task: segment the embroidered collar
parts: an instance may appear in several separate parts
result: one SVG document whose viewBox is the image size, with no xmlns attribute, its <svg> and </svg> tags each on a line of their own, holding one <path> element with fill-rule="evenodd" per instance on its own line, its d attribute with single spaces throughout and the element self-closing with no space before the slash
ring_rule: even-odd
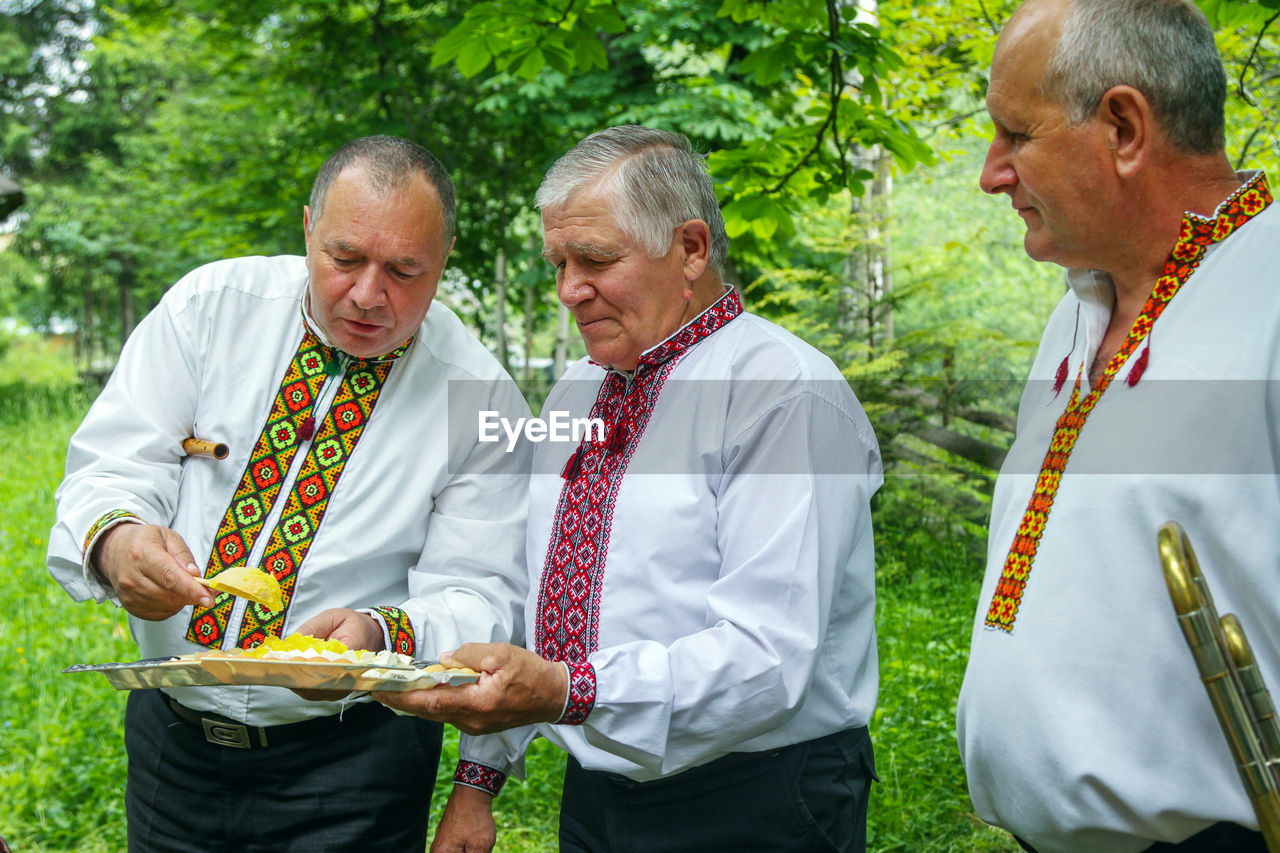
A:
<svg viewBox="0 0 1280 853">
<path fill-rule="evenodd" d="M 735 288 L 727 287 L 725 293 L 710 306 L 664 341 L 643 352 L 638 359 L 638 364 L 654 367 L 691 348 L 741 314 L 743 310 L 740 298 Z"/>
<path fill-rule="evenodd" d="M 1236 173 L 1244 182 L 1217 206 L 1212 216 L 1206 217 L 1189 211 L 1184 214 L 1178 243 L 1190 242 L 1200 245 L 1208 245 L 1224 239 L 1270 204 L 1273 199 L 1265 173 L 1260 171 Z"/>
<path fill-rule="evenodd" d="M 636 370 L 644 367 L 653 368 L 688 350 L 744 312 L 741 300 L 735 288 L 727 286 L 725 292 L 710 306 L 663 341 L 646 350 L 638 357 Z M 632 374 L 636 371 L 623 371 L 589 360 L 591 364 L 604 367 L 608 370 L 625 375 Z"/>
<path fill-rule="evenodd" d="M 1224 239 L 1272 203 L 1273 197 L 1265 173 L 1259 171 L 1240 171 L 1236 174 L 1243 182 L 1215 210 L 1212 216 L 1205 216 L 1188 211 L 1183 214 L 1178 238 L 1170 257 L 1180 260 Z M 1070 288 L 1084 304 L 1099 304 L 1109 310 L 1114 299 L 1114 285 L 1109 274 L 1101 270 L 1086 268 L 1074 268 L 1067 271 L 1067 281 Z"/>
<path fill-rule="evenodd" d="M 331 344 L 324 333 L 310 315 L 309 308 L 309 289 L 304 289 L 304 297 L 300 303 L 300 309 L 305 327 L 316 339 L 323 348 L 327 364 L 350 363 L 374 364 L 395 361 L 408 350 L 416 338 L 416 334 L 388 353 L 368 358 L 361 358 L 348 353 Z"/>
</svg>

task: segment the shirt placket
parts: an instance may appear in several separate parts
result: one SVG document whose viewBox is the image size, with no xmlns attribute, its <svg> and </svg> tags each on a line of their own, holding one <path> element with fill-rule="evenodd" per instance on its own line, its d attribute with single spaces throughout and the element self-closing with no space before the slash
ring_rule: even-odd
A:
<svg viewBox="0 0 1280 853">
<path fill-rule="evenodd" d="M 335 374 L 328 375 L 313 404 L 309 418 L 314 423 L 310 436 L 300 440 L 288 469 L 282 480 L 278 499 L 274 502 L 248 555 L 246 566 L 258 566 L 271 539 L 271 533 L 278 524 L 300 471 L 319 432 L 319 427 L 337 395 L 351 362 L 345 354 L 336 353 L 338 368 Z M 236 649 L 238 635 L 242 626 L 245 611 L 250 602 L 242 598 L 236 598 L 228 618 L 227 627 L 219 646 L 224 650 Z"/>
</svg>

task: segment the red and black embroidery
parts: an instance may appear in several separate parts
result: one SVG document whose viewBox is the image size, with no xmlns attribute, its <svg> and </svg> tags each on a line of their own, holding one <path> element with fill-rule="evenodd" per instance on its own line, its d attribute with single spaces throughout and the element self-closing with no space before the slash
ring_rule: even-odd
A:
<svg viewBox="0 0 1280 853">
<path fill-rule="evenodd" d="M 580 725 L 584 723 L 595 705 L 597 680 L 594 667 L 589 662 L 582 661 L 567 664 L 569 682 L 568 695 L 565 710 L 556 723 L 563 725 Z"/>
<path fill-rule="evenodd" d="M 611 370 L 603 381 L 589 417 L 603 419 L 607 431 L 603 441 L 585 439 L 566 466 L 565 479 L 556 510 L 542 574 L 534 629 L 535 651 L 547 659 L 578 663 L 598 648 L 598 624 L 600 600 L 614 508 L 626 469 L 643 435 L 663 385 L 674 366 L 691 348 L 742 313 L 741 300 L 732 290 L 668 340 L 642 355 L 632 377 Z M 591 694 L 594 703 L 594 671 Z"/>
<path fill-rule="evenodd" d="M 275 576 L 283 589 L 284 608 L 274 612 L 252 602 L 247 604 L 236 644 L 249 649 L 270 636 L 280 636 L 301 564 L 320 525 L 335 487 L 372 411 L 396 358 L 407 349 L 408 344 L 377 360 L 352 361 L 304 459 L 276 525 L 267 542 L 261 567 Z M 274 506 L 298 448 L 309 439 L 307 426 L 314 425 L 314 404 L 327 378 L 338 372 L 339 354 L 307 330 L 286 372 L 268 418 L 217 533 L 205 575 L 211 577 L 231 566 L 244 564 Z M 218 592 L 211 607 L 195 609 L 185 638 L 209 648 L 221 643 L 234 603 L 234 596 Z"/>
<path fill-rule="evenodd" d="M 1047 520 L 1072 451 L 1090 413 L 1128 358 L 1149 334 L 1154 324 L 1174 296 L 1196 269 L 1209 246 L 1224 239 L 1271 203 L 1272 197 L 1263 173 L 1259 174 L 1236 190 L 1219 208 L 1215 217 L 1211 219 L 1191 214 L 1184 216 L 1178 240 L 1165 263 L 1162 273 L 1118 352 L 1110 360 L 1101 378 L 1088 394 L 1081 398 L 1081 379 L 1078 374 L 1066 409 L 1058 420 L 1035 487 L 1006 559 L 984 622 L 986 627 L 1011 632 Z M 1144 362 L 1134 366 L 1133 370 L 1146 367 Z"/>
<path fill-rule="evenodd" d="M 506 780 L 506 774 L 487 766 L 466 760 L 460 760 L 453 776 L 454 783 L 476 788 L 497 797 Z"/>
</svg>

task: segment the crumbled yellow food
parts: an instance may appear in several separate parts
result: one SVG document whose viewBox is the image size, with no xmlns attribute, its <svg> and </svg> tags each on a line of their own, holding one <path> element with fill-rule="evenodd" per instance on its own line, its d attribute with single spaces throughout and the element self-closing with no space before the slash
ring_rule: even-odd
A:
<svg viewBox="0 0 1280 853">
<path fill-rule="evenodd" d="M 350 650 L 340 641 L 329 639 L 323 640 L 312 636 L 294 633 L 282 638 L 270 636 L 246 655 L 250 657 L 264 657 L 270 652 L 326 651 L 338 654 L 344 654 Z"/>
<path fill-rule="evenodd" d="M 283 608 L 282 590 L 276 578 L 270 574 L 255 567 L 241 566 L 232 566 L 209 579 L 209 586 L 216 590 L 223 591 L 242 597 L 260 604 L 275 612 Z"/>
</svg>

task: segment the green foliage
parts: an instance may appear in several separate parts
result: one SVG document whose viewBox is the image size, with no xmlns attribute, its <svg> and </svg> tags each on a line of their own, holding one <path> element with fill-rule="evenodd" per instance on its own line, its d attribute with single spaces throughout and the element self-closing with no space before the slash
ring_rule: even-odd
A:
<svg viewBox="0 0 1280 853">
<path fill-rule="evenodd" d="M 1217 30 L 1217 41 L 1226 66 L 1229 91 L 1226 112 L 1228 152 L 1237 168 L 1263 168 L 1273 177 L 1280 169 L 1280 28 L 1280 0 L 1204 0 L 1200 4 Z"/>
<path fill-rule="evenodd" d="M 722 114 L 703 131 L 724 143 L 710 157 L 731 236 L 764 243 L 794 234 L 793 216 L 811 199 L 824 200 L 841 188 L 861 192 L 866 173 L 853 165 L 857 145 L 885 145 L 906 169 L 931 156 L 911 127 L 883 108 L 879 79 L 904 64 L 873 25 L 854 21 L 857 9 L 846 4 L 793 0 L 766 3 L 726 0 L 714 14 L 737 26 L 714 31 L 714 40 L 672 26 L 671 17 L 691 14 L 683 4 L 632 3 L 503 1 L 473 4 L 461 22 L 433 47 L 432 64 L 454 63 L 462 76 L 473 77 L 492 65 L 498 78 L 507 73 L 528 81 L 545 78 L 553 85 L 595 83 L 591 71 L 609 71 L 606 91 L 624 85 L 648 101 L 648 86 L 687 102 L 693 115 L 701 105 L 716 111 L 726 92 L 748 94 L 759 106 L 737 116 Z M 624 120 L 650 122 L 658 117 L 633 102 Z M 643 78 L 628 72 L 639 64 L 650 66 Z M 676 125 L 687 132 L 698 133 L 687 125 Z"/>
<path fill-rule="evenodd" d="M 534 80 L 545 66 L 567 76 L 575 70 L 608 69 L 608 56 L 596 33 L 620 33 L 627 27 L 615 4 L 602 0 L 588 0 L 580 5 L 575 2 L 551 4 L 536 0 L 530 2 L 478 3 L 469 9 L 461 22 L 432 47 L 432 66 L 453 62 L 464 77 L 473 77 L 492 64 L 498 72 L 509 72 L 526 81 Z"/>
</svg>

